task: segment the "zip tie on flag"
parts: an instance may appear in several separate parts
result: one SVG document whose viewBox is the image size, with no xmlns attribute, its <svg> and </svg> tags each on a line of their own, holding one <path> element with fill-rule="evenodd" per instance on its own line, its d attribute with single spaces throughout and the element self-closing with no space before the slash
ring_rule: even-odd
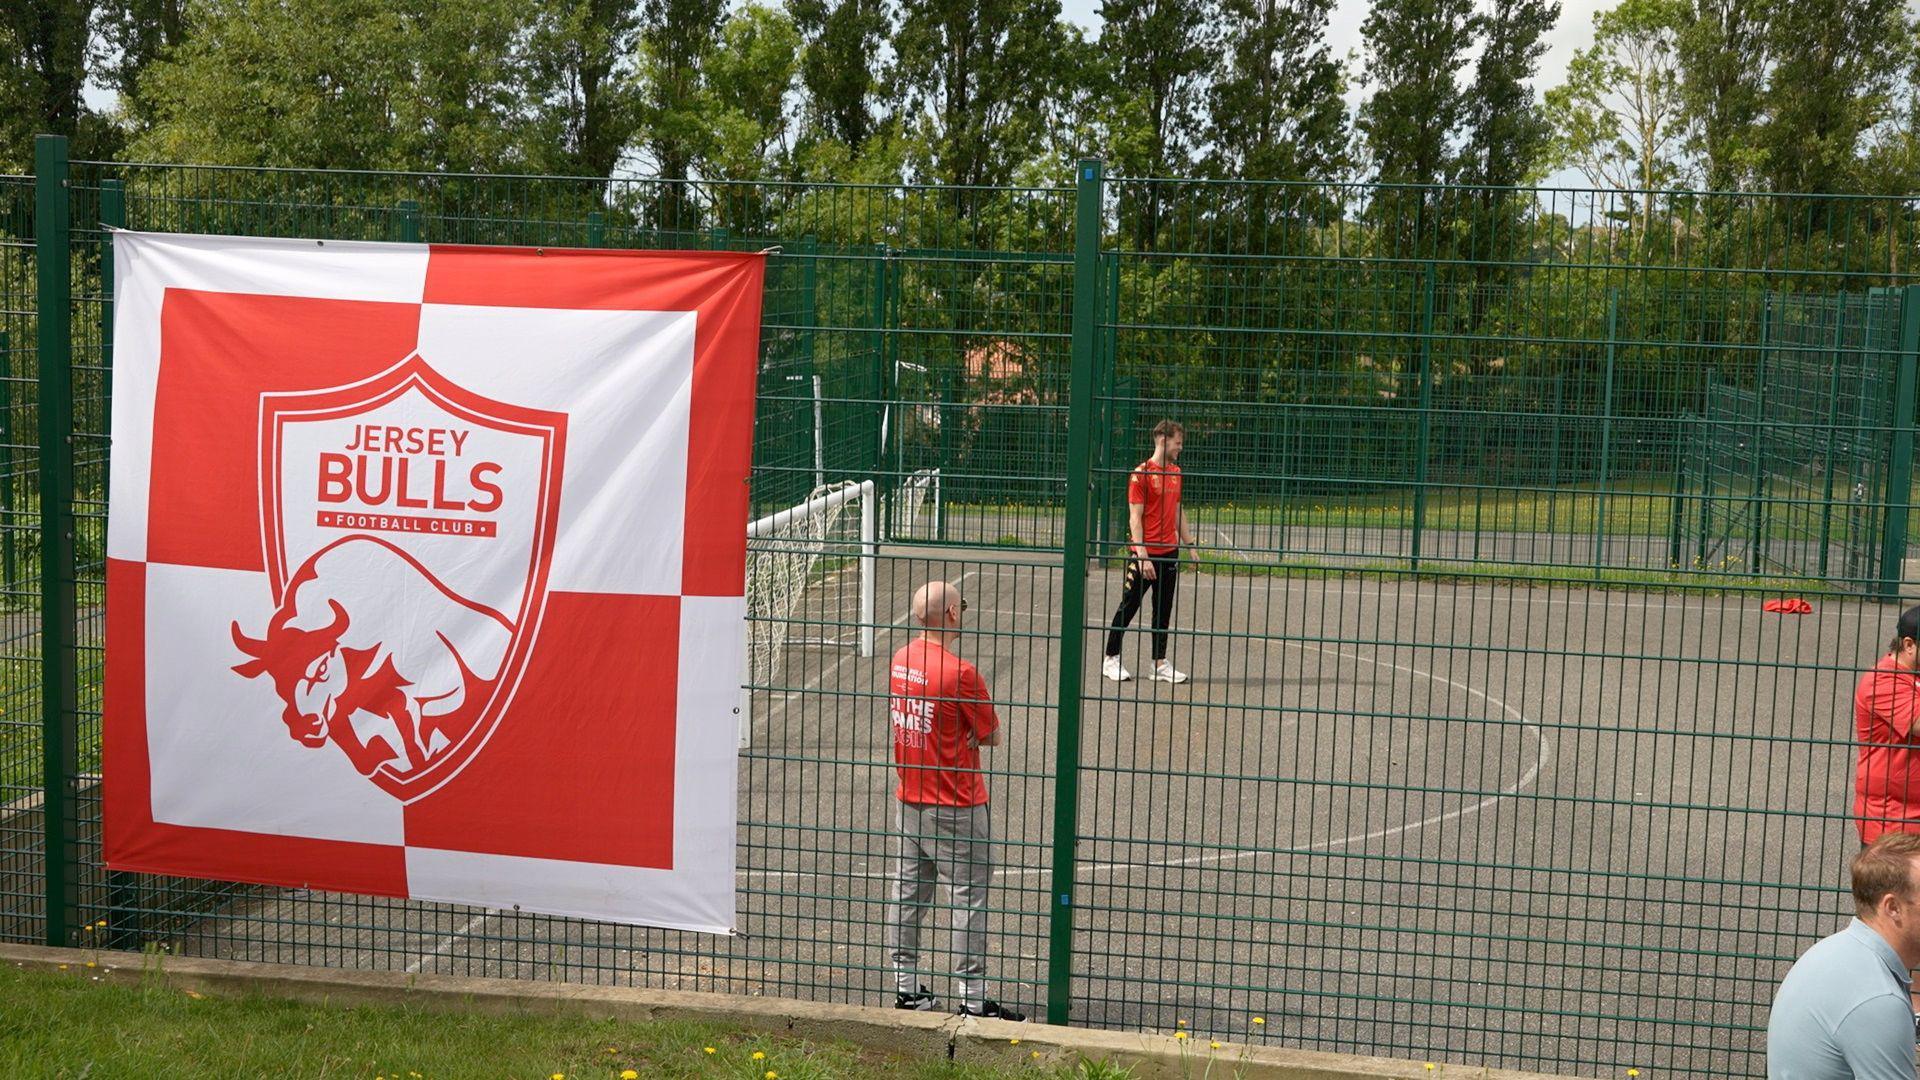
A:
<svg viewBox="0 0 1920 1080">
<path fill-rule="evenodd" d="M 765 256 L 781 254 L 783 250 L 781 245 L 774 245 L 763 249 L 758 253 Z"/>
</svg>

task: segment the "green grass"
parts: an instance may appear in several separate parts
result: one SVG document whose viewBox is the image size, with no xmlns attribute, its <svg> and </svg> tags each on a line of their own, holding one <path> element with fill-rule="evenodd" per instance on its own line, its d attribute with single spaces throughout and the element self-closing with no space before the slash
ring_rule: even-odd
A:
<svg viewBox="0 0 1920 1080">
<path fill-rule="evenodd" d="M 619 1022 L 566 1017 L 490 1016 L 432 1012 L 404 1006 L 318 1006 L 268 998 L 211 996 L 178 989 L 151 975 L 136 985 L 93 980 L 100 971 L 77 966 L 64 973 L 5 968 L 0 975 L 0 1075 L 12 1077 L 285 1077 L 414 1080 L 449 1077 L 615 1079 L 627 1069 L 650 1080 L 762 1080 L 769 1072 L 787 1080 L 1061 1080 L 1127 1075 L 1093 1062 L 1070 1067 L 1009 1068 L 902 1059 L 844 1044 L 767 1036 L 711 1025 L 675 1022 Z M 114 957 L 136 967 L 141 957 Z"/>
</svg>

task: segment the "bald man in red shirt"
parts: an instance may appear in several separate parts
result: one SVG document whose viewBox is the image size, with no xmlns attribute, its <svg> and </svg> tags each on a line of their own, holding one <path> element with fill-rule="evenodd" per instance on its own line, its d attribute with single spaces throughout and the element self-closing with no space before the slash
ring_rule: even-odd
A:
<svg viewBox="0 0 1920 1080">
<path fill-rule="evenodd" d="M 1912 607 L 1900 615 L 1889 653 L 1862 675 L 1855 690 L 1854 709 L 1859 756 L 1856 784 L 1855 816 L 1862 844 L 1869 844 L 1884 832 L 1920 832 L 1920 724 L 1915 723 L 1920 717 L 1920 607 Z"/>
<path fill-rule="evenodd" d="M 890 672 L 889 716 L 899 782 L 896 790 L 897 864 L 893 901 L 888 910 L 888 942 L 895 979 L 897 1008 L 931 1012 L 939 999 L 919 979 L 920 932 L 938 880 L 946 880 L 953 909 L 954 977 L 959 1013 L 1020 1021 L 1026 1017 L 986 996 L 986 930 L 988 893 L 993 872 L 988 794 L 981 768 L 980 747 L 1000 745 L 1003 734 L 986 685 L 974 666 L 954 653 L 968 606 L 956 585 L 938 580 L 922 586 L 913 598 L 912 613 L 922 632 L 894 654 Z"/>
</svg>

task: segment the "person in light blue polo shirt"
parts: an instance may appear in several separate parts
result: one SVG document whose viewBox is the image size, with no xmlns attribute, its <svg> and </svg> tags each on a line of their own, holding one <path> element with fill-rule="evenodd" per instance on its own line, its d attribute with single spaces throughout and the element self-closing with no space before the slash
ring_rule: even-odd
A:
<svg viewBox="0 0 1920 1080">
<path fill-rule="evenodd" d="M 1920 964 L 1920 885 L 1914 872 L 1920 860 L 1920 834 L 1885 833 L 1856 855 L 1850 868 L 1857 915 L 1846 928 L 1813 945 L 1793 965 L 1776 993 L 1767 1030 L 1768 1080 L 1916 1080 L 1916 1018 L 1911 1004 L 1910 971 Z"/>
</svg>

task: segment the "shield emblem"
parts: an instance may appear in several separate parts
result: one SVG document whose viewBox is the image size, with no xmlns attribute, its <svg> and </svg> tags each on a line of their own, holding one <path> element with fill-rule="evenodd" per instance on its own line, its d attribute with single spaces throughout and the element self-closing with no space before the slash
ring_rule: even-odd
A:
<svg viewBox="0 0 1920 1080">
<path fill-rule="evenodd" d="M 506 711 L 538 635 L 558 521 L 566 416 L 490 399 L 464 389 L 416 355 L 380 375 L 358 383 L 314 391 L 261 395 L 260 472 L 263 547 L 276 610 L 263 633 L 234 626 L 234 642 L 249 658 L 233 669 L 243 677 L 272 676 L 291 733 L 309 748 L 335 744 L 374 785 L 405 803 L 427 796 L 458 774 L 486 745 Z"/>
</svg>

